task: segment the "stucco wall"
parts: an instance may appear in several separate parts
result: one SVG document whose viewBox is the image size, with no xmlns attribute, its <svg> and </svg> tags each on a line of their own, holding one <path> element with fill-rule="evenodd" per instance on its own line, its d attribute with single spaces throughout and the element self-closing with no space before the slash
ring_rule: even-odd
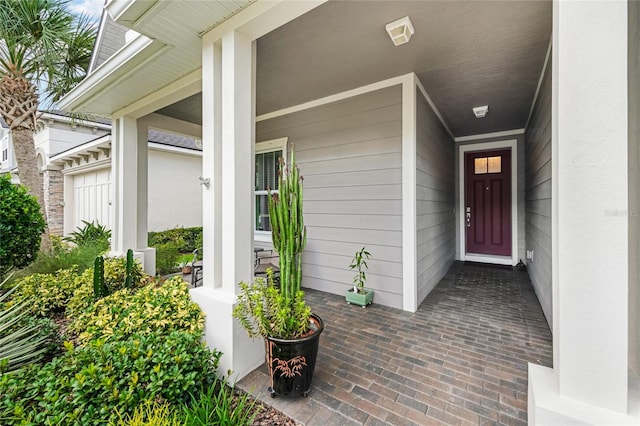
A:
<svg viewBox="0 0 640 426">
<path fill-rule="evenodd" d="M 177 153 L 160 150 L 150 147 L 148 155 L 148 183 L 149 187 L 148 194 L 148 231 L 160 231 L 177 227 L 189 227 L 202 226 L 202 191 L 198 178 L 202 173 L 202 156 Z"/>
<path fill-rule="evenodd" d="M 548 323 L 552 327 L 552 230 L 551 207 L 552 183 L 551 160 L 551 95 L 552 91 L 551 80 L 551 63 L 548 63 L 535 106 L 525 136 L 525 167 L 526 171 L 525 182 L 526 217 L 526 249 L 534 251 L 533 260 L 527 260 L 527 268 L 534 288 Z"/>
<path fill-rule="evenodd" d="M 97 129 L 95 133 L 92 128 L 89 128 L 79 125 L 74 129 L 71 125 L 66 123 L 54 122 L 53 126 L 48 125 L 34 135 L 34 141 L 36 148 L 41 147 L 50 157 L 77 146 L 81 144 L 98 138 L 110 132 L 102 129 Z"/>
<path fill-rule="evenodd" d="M 455 230 L 454 197 L 454 143 L 419 90 L 417 96 L 417 240 L 417 267 L 418 303 L 422 302 L 429 293 L 447 272 L 455 259 Z"/>
<path fill-rule="evenodd" d="M 402 268 L 401 113 L 401 90 L 399 85 L 333 103 L 257 123 L 256 141 L 260 142 L 285 137 L 295 145 L 297 160 L 304 179 L 304 210 L 309 242 L 303 254 L 303 286 L 342 295 L 352 283 L 353 273 L 348 267 L 355 252 L 364 245 L 372 255 L 367 276 L 367 286 L 376 290 L 375 303 L 402 308 Z"/>
</svg>

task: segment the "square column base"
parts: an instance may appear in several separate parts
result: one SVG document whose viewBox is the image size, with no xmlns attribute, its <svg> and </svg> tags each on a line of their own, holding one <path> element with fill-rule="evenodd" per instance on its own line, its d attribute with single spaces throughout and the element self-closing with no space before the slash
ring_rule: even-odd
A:
<svg viewBox="0 0 640 426">
<path fill-rule="evenodd" d="M 263 363 L 265 358 L 264 345 L 261 339 L 250 339 L 245 331 L 240 325 L 236 319 L 232 317 L 232 312 L 236 302 L 236 295 L 222 289 L 214 289 L 206 286 L 191 289 L 191 298 L 197 303 L 206 315 L 205 324 L 205 342 L 211 348 L 215 348 L 223 353 L 220 360 L 219 373 L 225 377 L 230 370 L 231 374 L 227 379 L 231 385 L 245 376 Z"/>
<path fill-rule="evenodd" d="M 559 394 L 554 376 L 553 369 L 529 363 L 528 375 L 529 379 L 528 394 L 528 425 L 640 425 L 640 382 L 636 380 L 630 384 L 629 401 L 629 411 L 627 415 L 563 396 Z"/>
<path fill-rule="evenodd" d="M 156 272 L 156 249 L 152 247 L 146 247 L 148 248 L 136 249 L 133 252 L 134 259 L 138 261 L 141 265 L 145 273 L 151 276 L 155 276 Z M 126 257 L 126 252 L 115 251 L 111 251 L 108 253 L 108 257 Z"/>
</svg>

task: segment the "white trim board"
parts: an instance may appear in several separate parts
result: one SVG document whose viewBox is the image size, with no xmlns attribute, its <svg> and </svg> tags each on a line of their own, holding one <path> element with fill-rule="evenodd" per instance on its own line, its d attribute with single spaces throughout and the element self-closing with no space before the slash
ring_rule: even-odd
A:
<svg viewBox="0 0 640 426">
<path fill-rule="evenodd" d="M 454 138 L 455 143 L 461 142 L 465 142 L 479 140 L 494 138 L 499 138 L 517 135 L 525 133 L 525 128 L 517 129 L 505 131 L 494 132 L 458 137 Z"/>
<path fill-rule="evenodd" d="M 525 131 L 529 126 L 530 122 L 539 94 L 543 79 L 551 57 L 552 45 L 553 41 L 553 37 L 550 37 L 549 43 L 545 59 L 538 82 L 529 113 L 526 123 L 524 127 Z"/>
<path fill-rule="evenodd" d="M 517 164 L 517 139 L 482 143 L 463 145 L 458 146 L 459 160 L 459 200 L 458 215 L 457 219 L 459 232 L 460 260 L 465 261 L 473 261 L 485 263 L 508 264 L 515 266 L 518 260 L 518 196 L 517 177 L 518 173 Z M 466 180 L 464 162 L 466 152 L 484 151 L 511 148 L 511 201 L 512 205 L 511 209 L 512 213 L 512 253 L 510 258 L 503 256 L 480 255 L 474 254 L 467 255 L 466 251 L 464 210 L 465 212 L 465 182 Z"/>
</svg>

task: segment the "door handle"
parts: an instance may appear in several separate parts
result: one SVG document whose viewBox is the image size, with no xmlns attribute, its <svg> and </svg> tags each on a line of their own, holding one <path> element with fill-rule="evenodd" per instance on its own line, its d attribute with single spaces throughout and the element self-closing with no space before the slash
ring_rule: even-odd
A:
<svg viewBox="0 0 640 426">
<path fill-rule="evenodd" d="M 470 227 L 471 221 L 471 209 L 470 207 L 466 207 L 466 226 L 469 227 Z"/>
</svg>

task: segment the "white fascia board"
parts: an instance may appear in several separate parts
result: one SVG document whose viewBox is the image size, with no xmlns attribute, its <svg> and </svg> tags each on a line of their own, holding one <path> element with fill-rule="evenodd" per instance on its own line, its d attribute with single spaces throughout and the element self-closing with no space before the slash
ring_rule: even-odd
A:
<svg viewBox="0 0 640 426">
<path fill-rule="evenodd" d="M 116 84 L 130 72 L 138 68 L 152 59 L 169 46 L 167 46 L 140 34 L 129 43 L 124 46 L 83 80 L 59 101 L 60 108 L 66 111 L 79 111 L 82 107 L 95 98 L 102 92 Z"/>
<path fill-rule="evenodd" d="M 48 120 L 49 119 L 59 122 L 66 123 L 70 123 L 75 122 L 84 127 L 96 127 L 103 130 L 111 130 L 111 125 L 97 122 L 96 121 L 88 120 L 77 119 L 66 116 L 45 112 L 41 114 L 40 118 Z"/>
<path fill-rule="evenodd" d="M 94 149 L 100 146 L 105 146 L 111 144 L 112 136 L 109 134 L 94 140 L 93 140 L 64 152 L 57 154 L 50 158 L 50 162 L 62 161 L 81 154 L 86 154 L 90 150 Z"/>
<path fill-rule="evenodd" d="M 180 147 L 162 144 L 154 142 L 149 142 L 148 146 L 150 150 L 154 150 L 179 154 L 189 155 L 197 157 L 202 157 L 202 152 L 198 150 L 191 149 Z"/>
<path fill-rule="evenodd" d="M 113 20 L 123 25 L 130 27 L 130 25 L 126 25 L 134 22 L 144 15 L 147 11 L 155 6 L 158 2 L 158 0 L 146 0 L 142 1 L 136 0 L 109 0 L 104 8 L 109 14 Z"/>
</svg>

